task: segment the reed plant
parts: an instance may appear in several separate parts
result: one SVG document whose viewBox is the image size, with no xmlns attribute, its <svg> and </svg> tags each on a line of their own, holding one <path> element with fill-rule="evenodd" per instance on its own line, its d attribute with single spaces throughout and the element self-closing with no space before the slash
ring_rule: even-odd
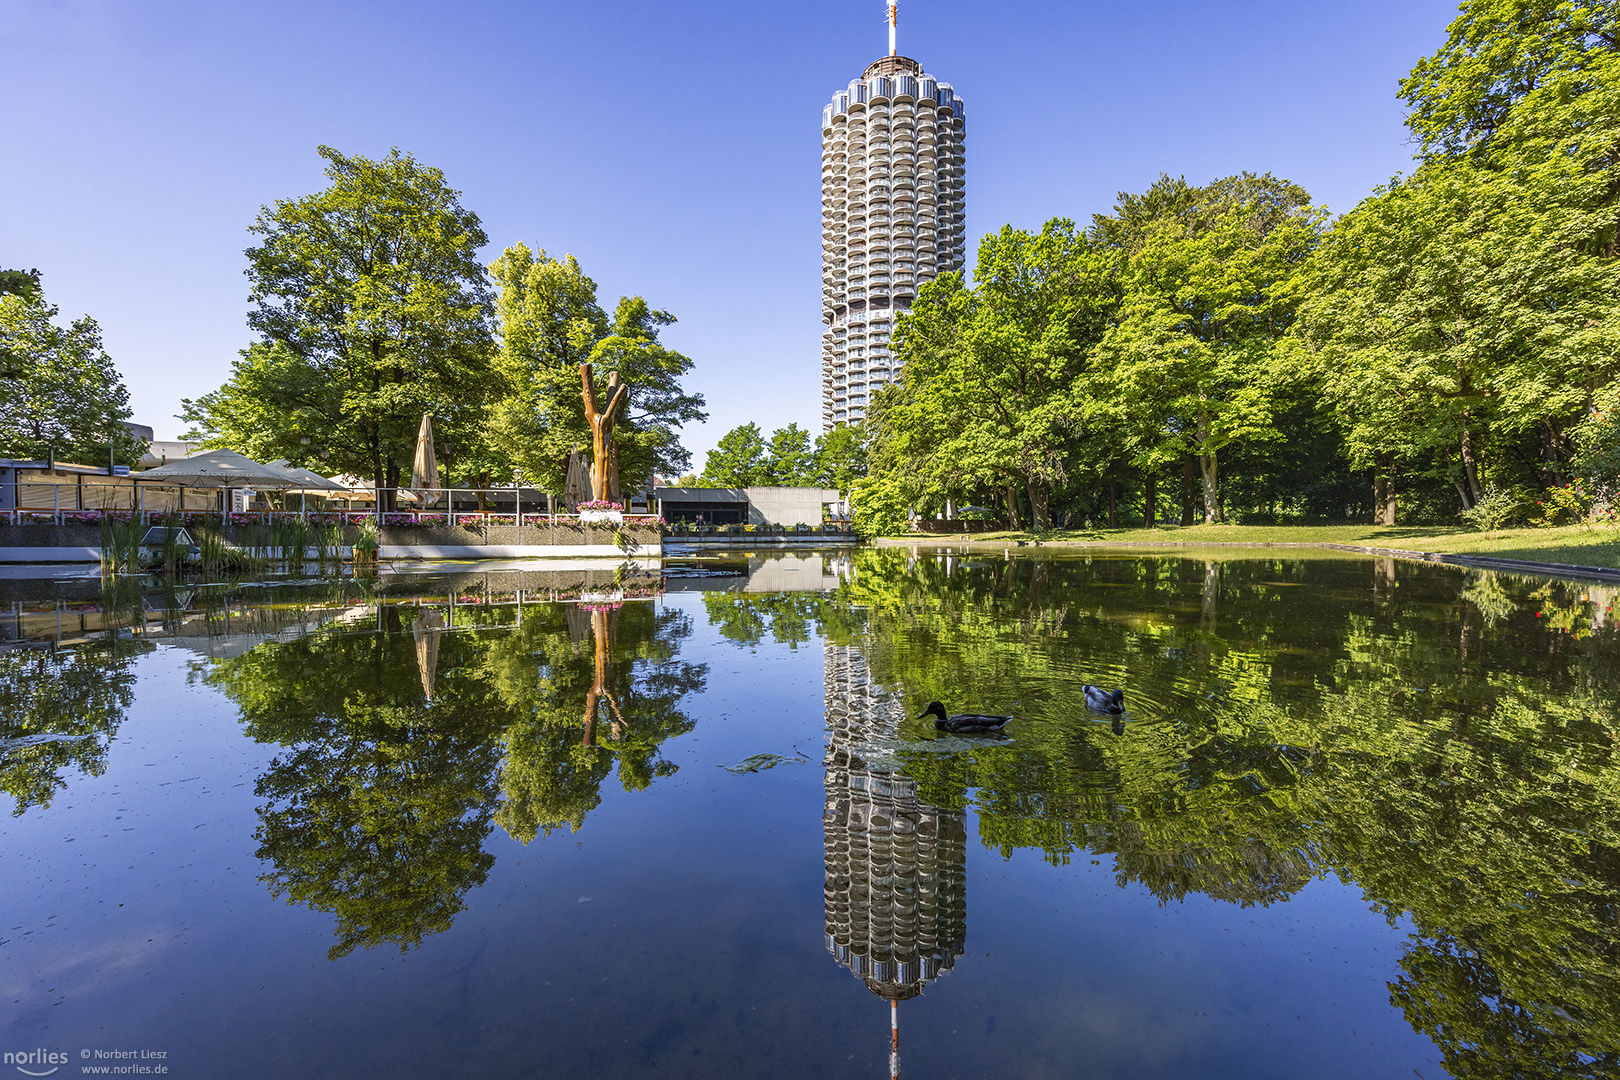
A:
<svg viewBox="0 0 1620 1080">
<path fill-rule="evenodd" d="M 200 527 L 195 538 L 201 553 L 202 572 L 206 575 L 215 575 L 223 573 L 235 573 L 263 569 L 267 560 L 227 540 L 221 532 L 209 527 Z"/>
<path fill-rule="evenodd" d="M 173 577 L 178 571 L 182 561 L 181 540 L 183 536 L 188 537 L 180 518 L 178 516 L 166 519 L 162 543 L 157 552 L 159 562 L 166 576 Z M 189 546 L 186 554 L 189 555 Z"/>
<path fill-rule="evenodd" d="M 341 555 L 345 539 L 343 525 L 338 524 L 313 525 L 313 545 L 318 568 L 321 573 L 341 569 L 342 561 Z"/>
<path fill-rule="evenodd" d="M 101 519 L 101 565 L 104 573 L 115 577 L 121 574 L 133 574 L 139 571 L 140 544 L 145 528 L 137 515 L 130 515 L 126 520 L 120 520 L 111 515 L 103 515 Z"/>
<path fill-rule="evenodd" d="M 307 561 L 310 527 L 305 519 L 299 517 L 282 520 L 276 523 L 278 545 L 284 564 L 289 571 L 301 571 Z"/>
</svg>

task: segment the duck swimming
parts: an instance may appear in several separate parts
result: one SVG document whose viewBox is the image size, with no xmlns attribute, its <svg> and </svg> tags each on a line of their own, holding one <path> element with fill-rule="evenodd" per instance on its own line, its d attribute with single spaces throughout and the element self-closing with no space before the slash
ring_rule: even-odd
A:
<svg viewBox="0 0 1620 1080">
<path fill-rule="evenodd" d="M 935 717 L 935 726 L 938 731 L 963 735 L 998 733 L 1013 717 L 1009 715 L 970 714 L 947 715 L 941 702 L 936 701 L 931 703 L 917 719 L 922 719 L 931 715 Z"/>
<path fill-rule="evenodd" d="M 1084 684 L 1083 690 L 1086 706 L 1092 710 L 1108 714 L 1119 714 L 1124 712 L 1124 694 L 1122 688 L 1110 692 L 1089 684 Z"/>
</svg>

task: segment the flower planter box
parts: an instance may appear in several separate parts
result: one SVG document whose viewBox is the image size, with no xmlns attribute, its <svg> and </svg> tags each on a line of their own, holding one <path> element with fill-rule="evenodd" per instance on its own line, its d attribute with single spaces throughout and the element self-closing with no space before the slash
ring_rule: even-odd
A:
<svg viewBox="0 0 1620 1080">
<path fill-rule="evenodd" d="M 624 512 L 620 510 L 593 510 L 580 509 L 579 514 L 579 520 L 584 523 L 609 523 L 621 526 L 624 520 Z"/>
</svg>

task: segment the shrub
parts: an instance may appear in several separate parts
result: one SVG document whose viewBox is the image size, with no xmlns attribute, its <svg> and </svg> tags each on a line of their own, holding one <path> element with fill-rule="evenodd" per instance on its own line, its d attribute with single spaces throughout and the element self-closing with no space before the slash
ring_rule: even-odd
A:
<svg viewBox="0 0 1620 1080">
<path fill-rule="evenodd" d="M 1578 523 L 1587 520 L 1593 506 L 1593 500 L 1583 481 L 1578 478 L 1565 485 L 1549 489 L 1544 499 L 1537 502 L 1538 514 L 1531 522 L 1538 527 L 1551 527 L 1562 524 Z"/>
<path fill-rule="evenodd" d="M 1620 380 L 1616 380 L 1596 394 L 1592 411 L 1572 432 L 1576 448 L 1572 463 L 1574 471 L 1592 487 L 1611 490 L 1620 483 Z"/>
<path fill-rule="evenodd" d="M 1493 485 L 1488 487 L 1474 507 L 1461 511 L 1460 516 L 1465 525 L 1478 531 L 1493 531 L 1507 526 L 1520 511 L 1520 501 L 1510 492 L 1500 490 Z"/>
<path fill-rule="evenodd" d="M 854 494 L 853 531 L 862 537 L 902 535 L 909 530 L 906 495 L 896 485 L 869 477 L 856 482 Z"/>
</svg>

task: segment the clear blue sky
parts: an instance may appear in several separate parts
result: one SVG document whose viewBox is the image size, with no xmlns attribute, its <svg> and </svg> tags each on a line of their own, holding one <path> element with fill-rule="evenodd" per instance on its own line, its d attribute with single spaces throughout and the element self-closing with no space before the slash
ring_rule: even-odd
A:
<svg viewBox="0 0 1620 1080">
<path fill-rule="evenodd" d="M 149 0 L 8 0 L 0 6 L 0 62 L 7 103 L 0 168 L 0 267 L 37 268 L 64 317 L 93 314 L 131 391 L 137 420 L 176 438 L 179 401 L 217 387 L 246 341 L 245 231 L 261 205 L 324 187 L 316 145 L 377 157 L 394 145 L 443 170 L 492 237 L 486 262 L 515 241 L 578 257 L 608 303 L 636 292 L 680 318 L 666 339 L 697 362 L 688 385 L 708 397 L 711 420 L 685 432 L 696 466 L 725 430 L 753 419 L 768 431 L 793 421 L 820 432 L 819 118 L 823 102 L 887 49 L 882 0 L 564 3 Z M 1411 161 L 1396 84 L 1415 61 L 1441 46 L 1456 0 L 1169 0 L 1152 4 L 901 0 L 899 46 L 966 100 L 969 235 L 1109 210 L 1119 190 L 1143 190 L 1161 171 L 1201 181 L 1247 169 L 1286 176 L 1341 213 Z"/>
</svg>

